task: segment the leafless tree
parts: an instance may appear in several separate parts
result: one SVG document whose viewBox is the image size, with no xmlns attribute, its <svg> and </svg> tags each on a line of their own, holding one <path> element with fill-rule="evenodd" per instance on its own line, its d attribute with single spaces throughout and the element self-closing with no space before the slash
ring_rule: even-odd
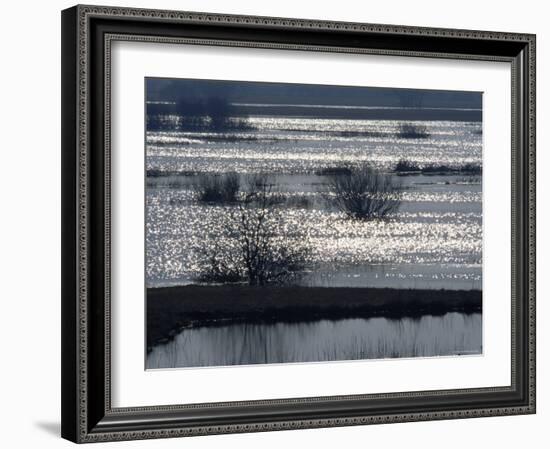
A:
<svg viewBox="0 0 550 449">
<path fill-rule="evenodd" d="M 232 207 L 225 228 L 225 238 L 220 238 L 203 253 L 204 264 L 200 280 L 214 282 L 232 282 L 243 280 L 252 286 L 264 286 L 270 284 L 289 284 L 302 274 L 307 264 L 309 248 L 305 237 L 292 242 L 281 232 L 282 220 L 280 205 L 282 201 L 269 177 L 263 174 L 247 177 L 245 190 L 241 195 L 236 207 Z"/>
</svg>

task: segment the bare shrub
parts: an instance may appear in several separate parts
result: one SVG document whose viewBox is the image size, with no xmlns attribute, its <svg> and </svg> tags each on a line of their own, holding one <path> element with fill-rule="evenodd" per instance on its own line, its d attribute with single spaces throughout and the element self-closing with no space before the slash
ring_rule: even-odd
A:
<svg viewBox="0 0 550 449">
<path fill-rule="evenodd" d="M 400 173 L 416 172 L 420 172 L 421 169 L 418 164 L 408 160 L 404 159 L 400 159 L 397 163 L 394 169 L 395 172 Z"/>
<path fill-rule="evenodd" d="M 231 282 L 244 281 L 253 286 L 262 286 L 274 284 L 287 285 L 300 277 L 307 265 L 309 246 L 304 238 L 291 240 L 282 234 L 282 217 L 280 208 L 281 198 L 274 190 L 274 185 L 266 175 L 257 175 L 246 178 L 246 188 L 236 206 L 232 207 L 225 225 L 225 238 L 217 239 L 215 243 L 202 251 L 202 266 L 200 280 L 210 282 Z"/>
<path fill-rule="evenodd" d="M 240 187 L 240 176 L 236 173 L 227 173 L 222 175 L 216 174 L 202 174 L 198 177 L 198 181 L 192 185 L 197 200 L 201 202 L 210 203 L 232 203 L 237 201 Z"/>
<path fill-rule="evenodd" d="M 460 171 L 461 173 L 465 173 L 473 175 L 481 175 L 482 173 L 482 168 L 481 164 L 469 163 L 467 163 L 460 167 Z"/>
<path fill-rule="evenodd" d="M 330 176 L 329 181 L 330 197 L 336 208 L 351 218 L 364 220 L 373 219 L 381 219 L 397 211 L 401 203 L 401 186 L 395 182 L 390 174 L 382 173 L 366 165 L 361 167 L 352 169 L 350 174 L 346 175 Z"/>
<path fill-rule="evenodd" d="M 428 132 L 426 127 L 422 125 L 410 123 L 405 123 L 400 125 L 398 132 L 398 136 L 402 138 L 415 139 L 420 139 L 429 137 L 430 135 Z"/>
</svg>

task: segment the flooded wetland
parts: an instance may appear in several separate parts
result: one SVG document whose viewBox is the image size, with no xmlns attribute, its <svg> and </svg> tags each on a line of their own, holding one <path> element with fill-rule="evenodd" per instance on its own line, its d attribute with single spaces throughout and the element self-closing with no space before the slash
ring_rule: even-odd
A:
<svg viewBox="0 0 550 449">
<path fill-rule="evenodd" d="M 146 270 L 148 321 L 155 309 L 167 307 L 161 300 L 171 291 L 182 298 L 170 300 L 176 316 L 171 329 L 160 323 L 147 323 L 149 327 L 167 328 L 154 341 L 148 338 L 147 369 L 187 367 L 480 354 L 482 350 L 481 290 L 482 286 L 482 143 L 481 94 L 387 89 L 381 95 L 373 88 L 353 104 L 343 104 L 347 97 L 360 97 L 362 87 L 336 95 L 342 88 L 318 85 L 305 103 L 287 101 L 289 93 L 277 95 L 277 88 L 284 85 L 261 83 L 195 82 L 194 99 L 179 96 L 194 80 L 148 80 L 146 143 Z M 431 305 L 414 313 L 393 307 L 367 312 L 368 307 L 357 306 L 357 317 L 349 310 L 342 316 L 319 313 L 315 301 L 301 300 L 309 289 L 323 289 L 323 300 L 334 308 L 346 308 L 347 297 L 367 303 L 375 291 L 399 290 L 404 298 L 409 291 L 425 291 Z M 234 285 L 258 292 L 252 312 L 227 314 L 216 320 L 216 306 L 190 318 L 185 311 L 198 308 L 185 294 L 185 289 L 206 286 L 227 289 Z M 269 307 L 262 306 L 263 291 L 296 291 L 296 301 L 274 319 Z M 447 291 L 477 297 L 478 306 L 445 308 Z M 263 99 L 270 94 L 275 101 L 249 102 L 247 90 L 263 91 Z M 231 294 L 221 298 L 231 311 Z M 216 101 L 204 96 L 215 91 Z"/>
</svg>

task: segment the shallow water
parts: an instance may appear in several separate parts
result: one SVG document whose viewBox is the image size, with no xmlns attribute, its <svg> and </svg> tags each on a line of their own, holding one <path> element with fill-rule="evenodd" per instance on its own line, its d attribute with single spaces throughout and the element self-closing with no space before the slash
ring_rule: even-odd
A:
<svg viewBox="0 0 550 449">
<path fill-rule="evenodd" d="M 168 171 L 191 171 L 198 172 L 211 171 L 224 172 L 231 170 L 250 173 L 262 171 L 285 173 L 310 173 L 316 170 L 345 163 L 367 162 L 375 165 L 388 167 L 403 158 L 416 163 L 437 163 L 451 165 L 470 163 L 481 164 L 481 122 L 460 122 L 434 121 L 420 122 L 430 134 L 427 138 L 404 138 L 399 136 L 399 127 L 407 121 L 321 119 L 261 117 L 255 117 L 248 120 L 255 129 L 244 131 L 220 133 L 208 132 L 147 132 L 147 168 Z"/>
<path fill-rule="evenodd" d="M 390 220 L 382 222 L 364 222 L 347 219 L 343 214 L 328 208 L 322 194 L 312 190 L 313 181 L 306 183 L 300 178 L 289 190 L 283 185 L 284 194 L 294 206 L 282 209 L 282 232 L 288 242 L 299 241 L 306 235 L 312 248 L 310 258 L 312 270 L 301 281 L 302 285 L 323 286 L 346 286 L 346 279 L 351 281 L 348 286 L 367 287 L 481 289 L 481 260 L 482 238 L 481 185 L 435 185 L 417 175 L 415 184 L 406 192 L 399 212 Z M 229 219 L 231 208 L 226 206 L 203 205 L 193 201 L 193 194 L 189 187 L 190 179 L 184 179 L 179 187 L 155 186 L 147 190 L 147 281 L 149 287 L 192 283 L 199 273 L 200 248 L 224 236 L 224 225 Z M 317 188 L 323 179 L 316 179 Z M 288 183 L 292 175 L 285 175 Z"/>
<path fill-rule="evenodd" d="M 307 119 L 257 117 L 249 120 L 256 129 L 238 132 L 217 133 L 207 132 L 147 132 L 147 169 L 173 175 L 148 177 L 146 195 L 147 214 L 146 229 L 147 258 L 146 263 L 147 287 L 195 283 L 200 271 L 201 249 L 224 237 L 224 225 L 231 211 L 229 206 L 202 205 L 193 200 L 192 183 L 196 180 L 194 172 L 236 172 L 244 174 L 266 171 L 274 173 L 278 191 L 288 199 L 282 214 L 281 233 L 290 245 L 307 239 L 311 247 L 309 258 L 310 269 L 299 282 L 303 285 L 335 287 L 339 286 L 413 288 L 482 289 L 482 188 L 480 176 L 395 176 L 405 189 L 402 204 L 397 214 L 388 221 L 370 222 L 352 221 L 330 207 L 326 199 L 326 178 L 318 175 L 324 168 L 368 162 L 388 171 L 402 158 L 417 163 L 431 163 L 449 166 L 470 163 L 481 164 L 481 122 L 421 122 L 430 135 L 426 138 L 401 138 L 396 132 L 403 121 Z"/>
<path fill-rule="evenodd" d="M 468 355 L 482 354 L 482 322 L 480 314 L 449 313 L 443 316 L 424 316 L 419 319 L 406 318 L 395 320 L 384 318 L 328 320 L 303 323 L 249 324 L 236 324 L 214 327 L 203 327 L 182 330 L 172 342 L 154 347 L 147 357 L 147 369 L 186 367 L 244 365 L 266 363 L 319 362 L 347 360 Z"/>
</svg>

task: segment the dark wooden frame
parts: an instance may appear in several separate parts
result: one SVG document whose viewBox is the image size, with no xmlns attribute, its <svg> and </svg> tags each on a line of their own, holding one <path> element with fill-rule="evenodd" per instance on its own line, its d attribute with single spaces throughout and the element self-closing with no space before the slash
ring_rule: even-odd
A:
<svg viewBox="0 0 550 449">
<path fill-rule="evenodd" d="M 76 442 L 107 441 L 221 433 L 241 432 L 535 413 L 535 35 L 318 21 L 90 6 L 76 6 L 62 12 L 62 436 Z M 109 108 L 110 44 L 114 40 L 135 40 L 320 51 L 506 61 L 512 66 L 512 274 L 512 384 L 508 387 L 313 398 L 133 408 L 112 408 L 110 402 L 110 120 Z"/>
</svg>

